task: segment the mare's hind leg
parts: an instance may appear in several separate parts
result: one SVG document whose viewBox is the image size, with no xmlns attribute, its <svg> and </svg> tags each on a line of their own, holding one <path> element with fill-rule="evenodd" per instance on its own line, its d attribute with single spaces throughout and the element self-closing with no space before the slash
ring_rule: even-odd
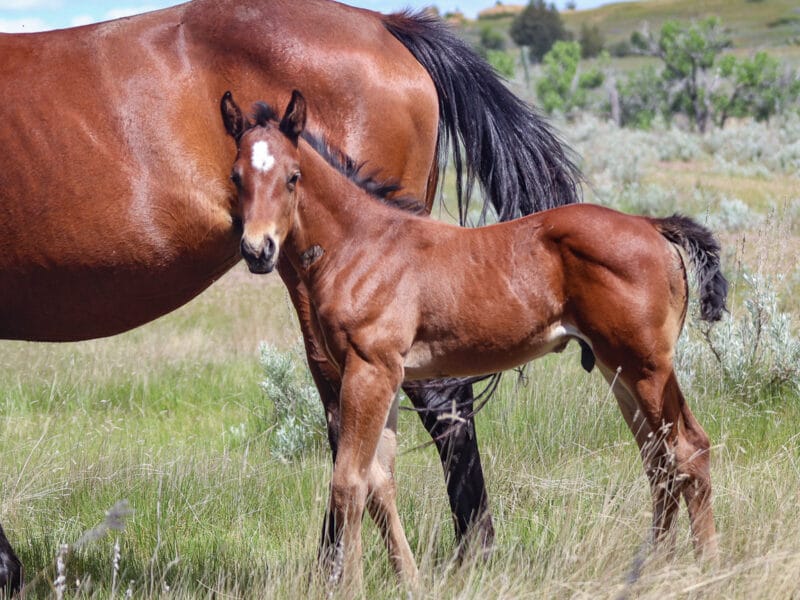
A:
<svg viewBox="0 0 800 600">
<path fill-rule="evenodd" d="M 494 530 L 486 492 L 474 421 L 471 415 L 473 407 L 473 393 L 471 385 L 427 387 L 408 383 L 403 388 L 415 407 L 425 427 L 435 442 L 442 463 L 457 540 L 459 544 L 459 558 L 463 557 L 469 548 L 477 546 L 485 550 L 490 548 L 494 539 Z M 439 417 L 453 412 L 453 403 L 455 403 L 456 420 Z"/>
<path fill-rule="evenodd" d="M 385 425 L 370 469 L 367 506 L 372 517 L 381 530 L 395 572 L 406 582 L 413 586 L 416 582 L 418 573 L 415 561 L 402 526 L 396 504 L 396 487 L 395 470 L 397 417 L 399 398 L 395 398 Z"/>
<path fill-rule="evenodd" d="M 15 553 L 6 536 L 2 526 L 0 526 L 0 596 L 6 595 L 11 596 L 19 591 L 23 582 L 23 570 L 21 562 Z"/>
</svg>

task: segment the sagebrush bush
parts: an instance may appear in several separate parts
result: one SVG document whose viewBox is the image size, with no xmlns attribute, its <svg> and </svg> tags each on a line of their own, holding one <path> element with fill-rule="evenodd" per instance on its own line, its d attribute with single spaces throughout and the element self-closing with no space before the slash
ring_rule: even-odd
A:
<svg viewBox="0 0 800 600">
<path fill-rule="evenodd" d="M 679 204 L 677 195 L 674 190 L 667 189 L 657 184 L 648 184 L 632 183 L 619 190 L 603 188 L 597 190 L 597 202 L 624 212 L 632 214 L 661 217 L 670 214 L 675 213 L 678 209 Z"/>
<path fill-rule="evenodd" d="M 750 401 L 756 401 L 788 389 L 800 393 L 800 341 L 790 315 L 780 309 L 777 291 L 782 276 L 742 274 L 744 290 L 738 290 L 743 297 L 740 305 L 732 307 L 722 321 L 711 328 L 691 316 L 678 345 L 676 356 L 676 364 L 682 384 L 691 387 L 702 381 L 705 386 L 718 385 L 724 394 Z M 690 315 L 697 315 L 696 305 L 690 309 Z"/>
<path fill-rule="evenodd" d="M 718 231 L 723 231 L 736 232 L 761 225 L 764 219 L 764 216 L 754 211 L 744 202 L 737 198 L 722 198 L 719 202 L 717 209 L 709 213 L 706 224 L 713 230 Z"/>
<path fill-rule="evenodd" d="M 706 153 L 713 156 L 717 170 L 722 173 L 733 176 L 760 177 L 765 178 L 774 173 L 795 174 L 800 172 L 800 119 L 796 114 L 775 120 L 769 124 L 746 121 L 721 130 L 714 130 L 702 139 Z"/>
<path fill-rule="evenodd" d="M 655 132 L 658 136 L 658 142 L 655 146 L 659 160 L 666 161 L 688 161 L 696 159 L 701 156 L 703 152 L 700 143 L 701 137 L 682 130 L 676 127 L 671 127 Z"/>
<path fill-rule="evenodd" d="M 270 432 L 270 448 L 273 455 L 283 461 L 288 461 L 296 457 L 306 449 L 321 442 L 325 435 L 325 416 L 318 394 L 304 361 L 299 359 L 290 352 L 282 352 L 268 343 L 261 343 L 259 349 L 260 357 L 259 361 L 265 378 L 260 382 L 260 386 L 271 405 L 271 411 L 266 414 L 262 412 L 256 416 L 261 429 L 267 428 Z"/>
</svg>

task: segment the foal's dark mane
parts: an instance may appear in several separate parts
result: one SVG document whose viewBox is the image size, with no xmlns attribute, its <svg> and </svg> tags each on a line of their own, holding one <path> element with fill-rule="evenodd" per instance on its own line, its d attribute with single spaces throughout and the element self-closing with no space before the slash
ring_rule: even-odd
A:
<svg viewBox="0 0 800 600">
<path fill-rule="evenodd" d="M 408 195 L 392 195 L 402 189 L 401 185 L 394 179 L 378 179 L 377 172 L 364 173 L 365 162 L 360 162 L 333 145 L 325 138 L 305 130 L 300 135 L 326 162 L 371 196 L 385 205 L 417 215 L 427 216 L 427 210 L 424 204 L 412 196 Z M 265 126 L 271 122 L 277 122 L 280 118 L 274 109 L 265 102 L 257 102 L 255 106 L 254 118 L 255 122 L 253 126 Z"/>
</svg>

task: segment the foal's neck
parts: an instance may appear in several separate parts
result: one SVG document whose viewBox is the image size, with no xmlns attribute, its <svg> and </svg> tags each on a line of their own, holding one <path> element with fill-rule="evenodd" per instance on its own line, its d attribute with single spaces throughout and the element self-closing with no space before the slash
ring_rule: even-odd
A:
<svg viewBox="0 0 800 600">
<path fill-rule="evenodd" d="M 325 254 L 331 254 L 346 247 L 351 247 L 354 241 L 369 240 L 371 235 L 376 235 L 388 227 L 402 226 L 402 221 L 413 216 L 400 210 L 383 204 L 330 164 L 307 143 L 301 139 L 300 146 L 302 177 L 298 192 L 297 217 L 288 241 L 297 259 L 298 265 L 305 270 L 309 259 L 319 256 L 319 248 Z"/>
</svg>

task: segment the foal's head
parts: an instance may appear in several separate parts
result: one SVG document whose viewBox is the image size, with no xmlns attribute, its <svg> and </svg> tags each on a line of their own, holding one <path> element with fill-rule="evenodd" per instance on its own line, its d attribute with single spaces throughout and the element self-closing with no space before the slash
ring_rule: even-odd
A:
<svg viewBox="0 0 800 600">
<path fill-rule="evenodd" d="M 231 172 L 231 178 L 237 189 L 239 202 L 238 210 L 243 226 L 241 253 L 252 273 L 270 273 L 276 265 L 280 246 L 292 228 L 297 204 L 296 185 L 300 176 L 298 146 L 298 139 L 304 128 L 306 119 L 306 104 L 301 92 L 295 91 L 280 123 L 276 122 L 274 113 L 265 104 L 259 104 L 253 122 L 245 118 L 228 91 L 221 100 L 221 111 L 226 130 L 237 142 L 238 155 Z"/>
</svg>

